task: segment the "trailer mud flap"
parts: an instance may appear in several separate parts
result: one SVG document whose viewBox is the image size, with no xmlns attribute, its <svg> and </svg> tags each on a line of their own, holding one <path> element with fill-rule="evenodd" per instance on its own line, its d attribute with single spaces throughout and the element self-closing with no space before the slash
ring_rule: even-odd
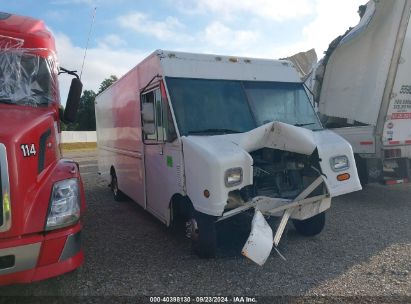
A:
<svg viewBox="0 0 411 304">
<path fill-rule="evenodd" d="M 261 266 L 265 263 L 271 252 L 273 245 L 273 232 L 271 228 L 260 211 L 256 209 L 252 222 L 251 228 L 251 232 L 242 250 L 242 254 L 256 263 Z"/>
</svg>

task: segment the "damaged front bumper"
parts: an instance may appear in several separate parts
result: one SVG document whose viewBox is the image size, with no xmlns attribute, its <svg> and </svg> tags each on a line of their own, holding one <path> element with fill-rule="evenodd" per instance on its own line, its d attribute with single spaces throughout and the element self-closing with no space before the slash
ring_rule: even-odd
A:
<svg viewBox="0 0 411 304">
<path fill-rule="evenodd" d="M 242 254 L 256 263 L 263 266 L 271 252 L 273 245 L 277 248 L 287 223 L 290 217 L 296 217 L 300 219 L 311 217 L 324 211 L 329 208 L 331 199 L 329 193 L 308 197 L 312 192 L 324 182 L 323 176 L 319 176 L 304 190 L 293 200 L 278 198 L 273 198 L 262 196 L 258 196 L 254 198 L 249 202 L 242 206 L 226 212 L 217 220 L 219 221 L 224 220 L 254 207 L 255 211 L 252 223 L 251 232 L 242 250 Z M 283 214 L 279 225 L 274 235 L 271 228 L 263 216 L 275 216 Z"/>
</svg>

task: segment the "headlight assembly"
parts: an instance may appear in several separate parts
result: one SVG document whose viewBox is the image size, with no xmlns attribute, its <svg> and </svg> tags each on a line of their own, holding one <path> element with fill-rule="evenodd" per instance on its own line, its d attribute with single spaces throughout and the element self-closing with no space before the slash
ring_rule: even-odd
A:
<svg viewBox="0 0 411 304">
<path fill-rule="evenodd" d="M 68 226 L 78 221 L 80 217 L 80 205 L 79 188 L 78 179 L 74 178 L 72 179 L 68 179 L 56 182 L 53 187 L 47 220 L 46 226 L 46 230 L 51 230 Z"/>
<path fill-rule="evenodd" d="M 348 157 L 344 155 L 339 155 L 341 156 L 332 157 L 330 160 L 330 164 L 333 171 L 337 172 L 345 170 L 349 168 L 349 162 Z"/>
<path fill-rule="evenodd" d="M 242 168 L 238 167 L 239 168 L 234 168 L 228 169 L 225 173 L 225 183 L 226 187 L 232 187 L 241 184 L 243 179 L 243 175 Z"/>
</svg>

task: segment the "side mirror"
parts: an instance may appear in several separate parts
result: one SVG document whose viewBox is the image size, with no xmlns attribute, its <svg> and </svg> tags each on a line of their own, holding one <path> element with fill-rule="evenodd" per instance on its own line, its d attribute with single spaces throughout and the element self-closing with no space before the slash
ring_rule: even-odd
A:
<svg viewBox="0 0 411 304">
<path fill-rule="evenodd" d="M 143 122 L 154 123 L 154 107 L 152 103 L 143 103 L 142 108 L 142 116 Z"/>
<path fill-rule="evenodd" d="M 71 122 L 71 123 L 75 122 L 78 109 L 83 86 L 79 78 L 73 78 L 71 84 L 67 99 L 67 101 L 64 113 L 64 121 L 67 122 Z"/>
<path fill-rule="evenodd" d="M 155 124 L 153 123 L 145 123 L 143 126 L 143 130 L 144 134 L 148 135 L 152 135 L 155 134 Z"/>
<path fill-rule="evenodd" d="M 154 111 L 154 107 L 152 103 L 143 103 L 142 106 L 142 112 L 143 128 L 143 132 L 148 135 L 156 134 L 155 133 L 155 122 Z"/>
</svg>

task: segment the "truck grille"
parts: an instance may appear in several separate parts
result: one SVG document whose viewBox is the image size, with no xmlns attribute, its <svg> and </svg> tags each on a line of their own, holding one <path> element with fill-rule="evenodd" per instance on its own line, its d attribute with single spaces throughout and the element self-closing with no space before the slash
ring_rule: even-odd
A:
<svg viewBox="0 0 411 304">
<path fill-rule="evenodd" d="M 9 230 L 11 226 L 11 214 L 10 193 L 9 176 L 8 172 L 7 153 L 6 148 L 4 144 L 0 144 L 0 232 L 4 232 Z"/>
</svg>

